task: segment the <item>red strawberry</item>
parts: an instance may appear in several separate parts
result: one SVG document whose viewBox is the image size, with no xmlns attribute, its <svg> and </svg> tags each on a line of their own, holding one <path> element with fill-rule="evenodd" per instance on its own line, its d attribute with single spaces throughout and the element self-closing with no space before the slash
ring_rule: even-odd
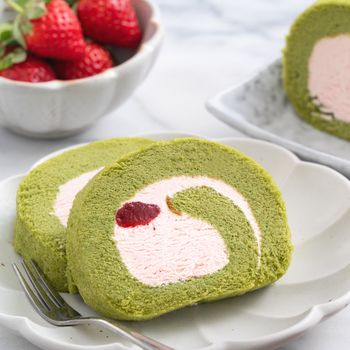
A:
<svg viewBox="0 0 350 350">
<path fill-rule="evenodd" d="M 141 40 L 142 35 L 136 14 L 130 0 L 79 0 L 77 7 L 77 12 L 85 34 L 90 37 L 102 43 L 132 48 L 137 47 Z"/>
<path fill-rule="evenodd" d="M 47 4 L 45 15 L 37 19 L 32 20 L 33 27 L 31 33 L 26 35 L 25 38 L 29 51 L 41 56 L 65 60 L 74 60 L 83 57 L 85 45 L 80 24 L 75 14 L 64 0 L 53 0 Z"/>
<path fill-rule="evenodd" d="M 10 67 L 0 71 L 0 76 L 8 79 L 20 81 L 36 83 L 37 82 L 45 82 L 57 79 L 56 78 L 55 74 L 51 67 L 44 61 L 33 56 L 29 56 L 25 61 L 11 66 Z"/>
<path fill-rule="evenodd" d="M 84 78 L 98 74 L 113 66 L 113 62 L 112 58 L 110 54 L 106 49 L 101 46 L 94 43 L 87 43 L 86 45 L 84 57 L 78 61 L 71 62 L 65 61 L 56 62 L 55 65 L 56 74 L 60 79 L 67 80 Z"/>
<path fill-rule="evenodd" d="M 141 202 L 128 202 L 123 205 L 123 207 L 118 210 L 116 214 L 116 221 L 119 226 L 124 227 L 131 227 L 147 225 L 160 214 L 160 207 L 154 204 L 149 204 Z"/>
<path fill-rule="evenodd" d="M 79 59 L 83 56 L 85 47 L 81 26 L 76 16 L 65 0 L 23 0 L 19 3 L 9 2 L 12 7 L 20 13 L 15 22 L 16 28 L 14 36 L 22 46 L 26 46 L 29 51 L 39 56 L 64 60 L 74 60 Z"/>
</svg>

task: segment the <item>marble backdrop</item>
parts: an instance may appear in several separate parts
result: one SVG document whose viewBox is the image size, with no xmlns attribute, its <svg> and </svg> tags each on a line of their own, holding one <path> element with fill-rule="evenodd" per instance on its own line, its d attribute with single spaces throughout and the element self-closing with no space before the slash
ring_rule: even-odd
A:
<svg viewBox="0 0 350 350">
<path fill-rule="evenodd" d="M 154 0 L 159 3 L 166 32 L 164 46 L 158 61 L 150 75 L 129 101 L 121 108 L 96 124 L 92 128 L 77 136 L 68 139 L 52 141 L 39 141 L 22 138 L 0 128 L 0 179 L 26 171 L 33 162 L 47 153 L 72 144 L 108 137 L 165 130 L 180 130 L 212 137 L 238 135 L 235 131 L 215 119 L 205 110 L 204 103 L 206 99 L 222 89 L 242 81 L 279 55 L 284 45 L 284 38 L 291 23 L 298 13 L 311 3 L 310 0 Z M 332 349 L 343 350 L 350 349 L 350 338 L 349 334 L 350 312 L 346 310 L 306 334 L 302 339 L 287 346 L 284 350 L 321 350 Z M 25 340 L 0 327 L 0 349 L 15 350 L 19 349 L 34 350 L 38 349 Z"/>
<path fill-rule="evenodd" d="M 279 55 L 284 44 L 284 38 L 292 21 L 299 12 L 313 1 L 309 0 L 249 0 L 245 1 L 235 0 L 155 0 L 159 4 L 166 33 L 162 52 L 151 74 L 126 104 L 82 134 L 72 138 L 58 141 L 39 141 L 26 139 L 14 135 L 0 128 L 0 179 L 15 173 L 24 172 L 38 158 L 49 152 L 71 144 L 107 137 L 126 135 L 157 130 L 176 129 L 213 137 L 235 135 L 234 131 L 222 123 L 216 120 L 205 110 L 204 103 L 206 99 L 222 89 L 241 82 L 261 67 Z"/>
</svg>

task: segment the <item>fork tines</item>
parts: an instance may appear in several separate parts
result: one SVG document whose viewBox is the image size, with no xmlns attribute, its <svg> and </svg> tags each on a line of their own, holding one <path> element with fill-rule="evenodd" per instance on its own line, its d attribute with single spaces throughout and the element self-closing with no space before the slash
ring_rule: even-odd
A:
<svg viewBox="0 0 350 350">
<path fill-rule="evenodd" d="M 36 263 L 32 261 L 27 262 L 23 261 L 21 264 L 25 274 L 23 274 L 17 264 L 13 264 L 13 267 L 18 278 L 24 290 L 26 295 L 33 306 L 41 316 L 46 316 L 43 318 L 52 318 L 52 311 L 56 311 L 59 309 L 64 309 L 69 312 L 69 316 L 78 316 L 79 314 L 69 306 L 54 288 L 50 284 L 45 278 Z"/>
</svg>

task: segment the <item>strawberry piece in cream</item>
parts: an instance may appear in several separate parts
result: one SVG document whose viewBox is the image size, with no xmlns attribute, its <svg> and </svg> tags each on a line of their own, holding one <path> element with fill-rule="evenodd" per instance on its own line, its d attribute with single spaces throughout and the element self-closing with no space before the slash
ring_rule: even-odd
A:
<svg viewBox="0 0 350 350">
<path fill-rule="evenodd" d="M 123 205 L 123 207 L 118 210 L 116 214 L 116 221 L 119 226 L 124 227 L 133 227 L 141 225 L 146 225 L 158 216 L 160 212 L 160 208 L 157 205 L 140 202 L 128 202 Z"/>
</svg>

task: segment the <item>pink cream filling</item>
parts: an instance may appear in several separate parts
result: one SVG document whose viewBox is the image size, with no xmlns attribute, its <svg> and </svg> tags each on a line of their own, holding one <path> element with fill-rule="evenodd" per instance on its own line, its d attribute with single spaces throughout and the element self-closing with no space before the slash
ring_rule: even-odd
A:
<svg viewBox="0 0 350 350">
<path fill-rule="evenodd" d="M 341 34 L 335 37 L 323 38 L 316 43 L 313 49 L 309 62 L 309 75 L 308 88 L 312 97 L 316 97 L 315 103 L 320 105 L 320 110 L 326 113 L 332 113 L 336 119 L 346 122 L 350 122 L 350 35 Z"/>
<path fill-rule="evenodd" d="M 71 209 L 73 205 L 74 200 L 76 196 L 87 184 L 95 175 L 103 169 L 103 166 L 101 168 L 85 173 L 71 180 L 60 186 L 54 204 L 53 208 L 54 212 L 53 213 L 59 220 L 63 226 L 67 227 L 68 220 Z"/>
<path fill-rule="evenodd" d="M 164 285 L 210 274 L 220 270 L 228 264 L 229 259 L 224 240 L 218 231 L 208 223 L 191 217 L 184 213 L 178 215 L 170 210 L 166 202 L 167 196 L 171 198 L 178 192 L 183 191 L 189 188 L 206 186 L 212 188 L 219 193 L 228 198 L 241 209 L 253 230 L 258 245 L 258 262 L 260 266 L 260 248 L 262 235 L 249 205 L 242 195 L 233 188 L 220 180 L 200 176 L 194 177 L 180 176 L 157 182 L 138 192 L 129 202 L 142 202 L 159 206 L 160 214 L 148 225 L 132 227 L 121 227 L 116 224 L 114 232 L 116 244 L 124 263 L 131 274 L 144 284 L 154 286 Z"/>
</svg>

